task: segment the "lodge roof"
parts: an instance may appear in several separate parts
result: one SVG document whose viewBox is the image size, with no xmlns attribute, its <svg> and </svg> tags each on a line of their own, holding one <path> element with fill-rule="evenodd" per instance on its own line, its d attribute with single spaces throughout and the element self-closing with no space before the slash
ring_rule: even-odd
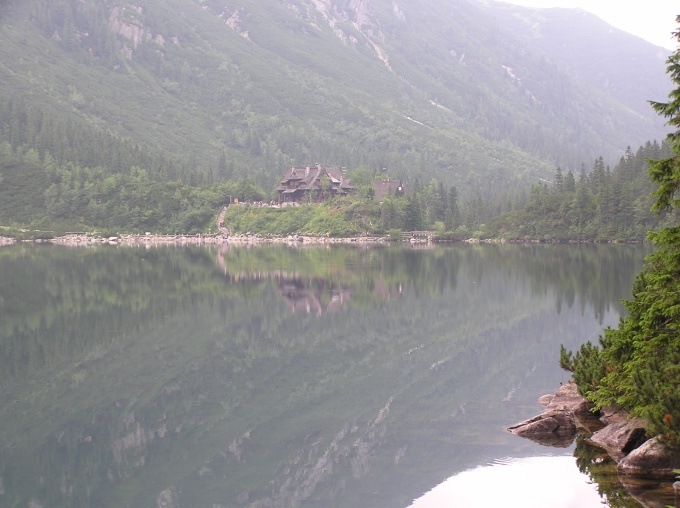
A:
<svg viewBox="0 0 680 508">
<path fill-rule="evenodd" d="M 386 180 L 373 181 L 373 185 L 375 190 L 375 199 L 379 201 L 386 195 L 391 195 L 396 196 L 404 193 L 405 189 L 404 181 L 398 180 L 391 180 Z"/>
<path fill-rule="evenodd" d="M 293 166 L 287 172 L 276 189 L 279 192 L 285 194 L 292 194 L 298 191 L 305 191 L 317 189 L 319 184 L 319 180 L 325 177 L 329 179 L 334 188 L 346 192 L 353 190 L 354 188 L 349 179 L 345 178 L 341 168 L 335 167 L 325 167 L 320 164 L 315 166 L 297 167 Z"/>
</svg>

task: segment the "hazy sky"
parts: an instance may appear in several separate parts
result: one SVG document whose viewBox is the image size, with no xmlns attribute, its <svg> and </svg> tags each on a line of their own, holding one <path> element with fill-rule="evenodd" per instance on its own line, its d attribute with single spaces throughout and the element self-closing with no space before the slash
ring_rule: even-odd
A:
<svg viewBox="0 0 680 508">
<path fill-rule="evenodd" d="M 579 7 L 586 11 L 596 15 L 611 25 L 642 38 L 657 45 L 673 50 L 677 49 L 676 43 L 671 37 L 671 33 L 678 29 L 675 19 L 676 15 L 680 14 L 680 0 L 533 0 L 503 0 L 507 3 L 538 7 L 559 7 L 574 8 Z"/>
</svg>

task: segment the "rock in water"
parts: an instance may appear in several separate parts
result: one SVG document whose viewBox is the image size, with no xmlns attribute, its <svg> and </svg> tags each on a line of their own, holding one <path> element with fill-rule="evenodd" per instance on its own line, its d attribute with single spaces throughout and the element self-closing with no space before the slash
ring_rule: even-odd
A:
<svg viewBox="0 0 680 508">
<path fill-rule="evenodd" d="M 513 434 L 530 439 L 542 445 L 557 447 L 567 447 L 572 443 L 576 435 L 580 417 L 591 417 L 591 404 L 578 393 L 576 384 L 572 382 L 561 386 L 553 396 L 549 397 L 544 396 L 539 400 L 547 407 L 541 414 L 507 428 Z"/>
</svg>

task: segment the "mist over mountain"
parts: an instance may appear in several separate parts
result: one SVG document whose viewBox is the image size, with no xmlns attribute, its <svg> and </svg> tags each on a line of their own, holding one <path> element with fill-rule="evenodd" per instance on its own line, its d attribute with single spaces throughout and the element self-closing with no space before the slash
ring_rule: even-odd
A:
<svg viewBox="0 0 680 508">
<path fill-rule="evenodd" d="M 662 129 L 664 121 L 650 107 L 648 101 L 666 101 L 671 85 L 666 75 L 665 62 L 671 53 L 664 48 L 655 46 L 637 37 L 613 27 L 594 15 L 580 9 L 547 8 L 543 9 L 524 7 L 505 3 L 489 1 L 486 5 L 489 14 L 501 25 L 534 49 L 540 50 L 545 56 L 576 79 L 605 93 L 638 113 L 656 129 Z"/>
<path fill-rule="evenodd" d="M 434 178 L 468 193 L 494 194 L 521 189 L 541 178 L 551 178 L 556 165 L 574 170 L 601 155 L 614 164 L 627 148 L 665 137 L 663 125 L 645 101 L 665 99 L 671 85 L 664 72 L 668 51 L 610 27 L 596 17 L 574 10 L 536 10 L 501 4 L 459 0 L 94 0 L 7 0 L 0 5 L 0 140 L 115 172 L 132 163 L 147 167 L 152 178 L 215 181 L 247 175 L 270 189 L 289 166 L 318 163 L 353 168 L 387 169 L 392 176 L 424 181 Z M 97 140 L 76 148 L 78 138 Z"/>
</svg>

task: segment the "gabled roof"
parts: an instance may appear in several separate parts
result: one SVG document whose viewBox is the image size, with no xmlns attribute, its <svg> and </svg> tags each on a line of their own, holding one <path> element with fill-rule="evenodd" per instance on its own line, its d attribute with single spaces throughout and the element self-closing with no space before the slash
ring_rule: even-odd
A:
<svg viewBox="0 0 680 508">
<path fill-rule="evenodd" d="M 305 167 L 292 167 L 284 176 L 276 190 L 283 192 L 288 189 L 287 182 L 291 182 L 299 190 L 311 190 L 315 188 L 316 182 L 325 177 L 328 177 L 334 187 L 346 192 L 354 189 L 349 180 L 344 175 L 341 168 L 335 167 L 326 167 L 319 165 L 313 167 L 309 166 Z"/>
<path fill-rule="evenodd" d="M 380 180 L 373 182 L 373 186 L 375 190 L 375 199 L 378 200 L 382 199 L 386 195 L 391 195 L 395 196 L 404 193 L 405 189 L 404 183 L 400 180 Z"/>
</svg>

